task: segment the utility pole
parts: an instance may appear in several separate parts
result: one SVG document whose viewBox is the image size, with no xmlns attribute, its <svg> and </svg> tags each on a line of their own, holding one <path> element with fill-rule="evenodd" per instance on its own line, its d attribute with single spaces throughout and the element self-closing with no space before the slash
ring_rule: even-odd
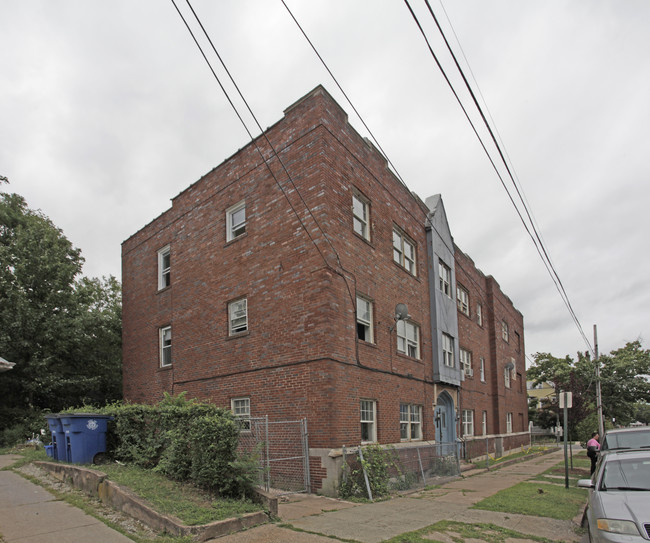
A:
<svg viewBox="0 0 650 543">
<path fill-rule="evenodd" d="M 598 352 L 597 325 L 593 324 L 594 336 L 594 348 L 596 372 L 596 395 L 599 430 L 599 435 L 602 440 L 604 434 L 604 427 L 602 403 L 600 374 L 600 364 Z"/>
</svg>

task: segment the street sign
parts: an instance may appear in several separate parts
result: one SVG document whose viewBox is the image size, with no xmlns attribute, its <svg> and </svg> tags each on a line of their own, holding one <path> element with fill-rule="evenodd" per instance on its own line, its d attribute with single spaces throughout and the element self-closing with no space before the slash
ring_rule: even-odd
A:
<svg viewBox="0 0 650 543">
<path fill-rule="evenodd" d="M 559 397 L 559 407 L 562 409 L 566 407 L 567 408 L 572 408 L 572 392 L 565 392 L 561 391 Z"/>
</svg>

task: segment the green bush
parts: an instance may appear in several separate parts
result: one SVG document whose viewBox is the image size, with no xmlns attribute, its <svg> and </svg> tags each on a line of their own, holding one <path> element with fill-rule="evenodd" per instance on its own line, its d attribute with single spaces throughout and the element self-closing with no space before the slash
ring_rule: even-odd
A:
<svg viewBox="0 0 650 543">
<path fill-rule="evenodd" d="M 40 410 L 32 409 L 2 407 L 0 410 L 0 447 L 12 447 L 16 445 L 23 444 L 34 436 L 40 436 L 41 429 L 45 429 L 47 437 L 49 434 L 48 426 Z M 47 440 L 49 443 L 49 438 L 43 437 L 40 439 Z"/>
<path fill-rule="evenodd" d="M 389 495 L 391 488 L 391 480 L 404 481 L 397 456 L 393 448 L 389 447 L 385 448 L 379 445 L 370 445 L 362 449 L 363 461 L 359 458 L 351 465 L 345 463 L 343 467 L 344 472 L 339 490 L 340 497 L 368 497 L 367 489 L 364 474 L 364 467 L 368 478 L 368 482 L 373 498 Z"/>
</svg>

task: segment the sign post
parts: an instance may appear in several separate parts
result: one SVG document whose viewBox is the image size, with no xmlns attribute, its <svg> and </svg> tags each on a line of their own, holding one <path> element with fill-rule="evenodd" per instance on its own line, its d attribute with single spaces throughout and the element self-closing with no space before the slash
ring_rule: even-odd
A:
<svg viewBox="0 0 650 543">
<path fill-rule="evenodd" d="M 563 427 L 564 431 L 564 445 L 565 467 L 565 488 L 569 489 L 569 479 L 568 456 L 568 408 L 572 407 L 572 392 L 561 391 L 559 399 L 559 408 L 563 408 L 564 416 L 564 423 Z"/>
</svg>

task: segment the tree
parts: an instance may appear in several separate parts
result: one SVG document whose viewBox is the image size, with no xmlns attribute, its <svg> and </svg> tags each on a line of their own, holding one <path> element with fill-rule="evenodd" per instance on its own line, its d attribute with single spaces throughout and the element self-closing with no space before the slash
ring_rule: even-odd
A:
<svg viewBox="0 0 650 543">
<path fill-rule="evenodd" d="M 647 377 L 650 373 L 650 351 L 642 349 L 641 342 L 637 340 L 600 357 L 601 392 L 604 417 L 611 422 L 614 418 L 617 424 L 626 425 L 633 421 L 637 401 L 650 402 L 650 383 Z M 573 406 L 568 413 L 570 436 L 586 441 L 592 431 L 597 430 L 596 410 L 596 364 L 587 353 L 578 353 L 576 361 L 568 356 L 561 359 L 553 357 L 550 353 L 537 353 L 534 357 L 534 362 L 527 372 L 527 376 L 536 383 L 547 382 L 553 383 L 558 391 L 572 392 Z M 557 402 L 554 401 L 553 409 L 557 414 Z"/>
<path fill-rule="evenodd" d="M 115 278 L 97 279 L 80 278 L 83 262 L 82 254 L 44 214 L 29 209 L 25 200 L 19 195 L 0 192 L 0 355 L 16 364 L 12 370 L 4 373 L 0 379 L 0 430 L 13 425 L 18 413 L 48 409 L 55 411 L 92 401 L 98 403 L 119 398 L 121 394 L 121 305 L 119 284 Z"/>
</svg>

